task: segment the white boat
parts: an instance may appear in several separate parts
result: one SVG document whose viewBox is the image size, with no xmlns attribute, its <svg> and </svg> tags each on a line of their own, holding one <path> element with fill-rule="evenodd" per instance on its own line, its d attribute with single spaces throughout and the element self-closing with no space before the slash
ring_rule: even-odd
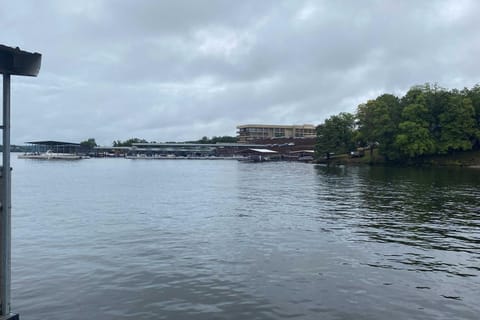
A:
<svg viewBox="0 0 480 320">
<path fill-rule="evenodd" d="M 47 152 L 41 153 L 37 152 L 31 153 L 26 153 L 17 157 L 20 159 L 28 159 L 49 160 L 77 160 L 89 158 L 88 156 L 84 156 L 67 153 L 58 153 L 51 151 L 53 150 L 48 150 Z"/>
</svg>

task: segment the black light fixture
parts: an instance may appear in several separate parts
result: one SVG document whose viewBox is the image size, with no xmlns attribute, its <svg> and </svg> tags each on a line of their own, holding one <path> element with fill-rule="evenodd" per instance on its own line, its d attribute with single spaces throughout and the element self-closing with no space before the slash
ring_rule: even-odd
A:
<svg viewBox="0 0 480 320">
<path fill-rule="evenodd" d="M 8 46 L 0 45 L 0 72 L 3 76 L 3 123 L 0 128 L 3 130 L 3 152 L 1 172 L 0 195 L 0 297 L 0 320 L 18 320 L 20 316 L 11 312 L 10 296 L 11 278 L 11 179 L 10 156 L 10 81 L 11 75 L 30 76 L 37 76 L 39 72 L 41 64 L 41 54 L 37 53 L 32 53 Z"/>
</svg>

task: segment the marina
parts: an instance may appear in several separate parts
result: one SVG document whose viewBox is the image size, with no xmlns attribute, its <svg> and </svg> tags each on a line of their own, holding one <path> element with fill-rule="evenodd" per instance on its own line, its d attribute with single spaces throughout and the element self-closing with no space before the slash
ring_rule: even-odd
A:
<svg viewBox="0 0 480 320">
<path fill-rule="evenodd" d="M 314 153 L 314 139 L 295 139 L 280 143 L 271 140 L 269 144 L 229 143 L 217 143 L 213 144 L 197 143 L 136 143 L 128 147 L 103 147 L 99 146 L 89 149 L 78 143 L 59 141 L 38 141 L 28 142 L 32 151 L 18 155 L 18 159 L 49 160 L 79 160 L 93 157 L 100 158 L 122 158 L 130 160 L 234 160 L 250 162 L 281 161 L 289 161 L 312 162 Z M 305 149 L 307 147 L 312 149 Z"/>
</svg>

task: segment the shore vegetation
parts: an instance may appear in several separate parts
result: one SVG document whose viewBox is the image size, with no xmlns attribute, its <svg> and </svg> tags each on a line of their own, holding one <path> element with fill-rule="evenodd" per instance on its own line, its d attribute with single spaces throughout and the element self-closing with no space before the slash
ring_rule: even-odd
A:
<svg viewBox="0 0 480 320">
<path fill-rule="evenodd" d="M 370 162 L 411 163 L 419 163 L 437 161 L 443 157 L 456 155 L 463 152 L 480 151 L 480 86 L 477 85 L 470 89 L 466 88 L 462 90 L 454 89 L 450 90 L 426 83 L 428 84 L 412 87 L 402 98 L 391 94 L 383 94 L 358 106 L 355 114 L 341 113 L 330 117 L 317 127 L 317 135 L 316 154 L 318 159 L 329 159 L 331 154 L 344 154 L 356 155 L 359 150 L 366 155 Z"/>
</svg>

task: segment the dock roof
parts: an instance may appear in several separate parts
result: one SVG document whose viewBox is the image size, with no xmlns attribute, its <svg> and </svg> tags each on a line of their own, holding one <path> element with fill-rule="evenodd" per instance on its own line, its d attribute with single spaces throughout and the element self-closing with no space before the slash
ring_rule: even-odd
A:
<svg viewBox="0 0 480 320">
<path fill-rule="evenodd" d="M 43 141 L 37 141 L 25 142 L 28 144 L 38 145 L 55 146 L 80 146 L 80 144 L 78 143 L 69 142 L 57 141 L 50 140 L 47 140 Z"/>
<path fill-rule="evenodd" d="M 244 148 L 253 147 L 261 147 L 265 145 L 260 144 L 233 143 L 213 143 L 215 144 L 207 143 L 184 143 L 180 142 L 178 143 L 133 143 L 132 146 L 139 147 L 246 147 Z"/>
<path fill-rule="evenodd" d="M 240 153 L 246 153 L 253 152 L 263 154 L 275 154 L 279 152 L 273 150 L 267 149 L 260 148 L 262 149 L 256 148 L 250 148 L 237 152 Z"/>
<path fill-rule="evenodd" d="M 316 152 L 313 150 L 298 150 L 296 151 L 292 151 L 289 153 L 310 153 L 312 154 Z"/>
</svg>

